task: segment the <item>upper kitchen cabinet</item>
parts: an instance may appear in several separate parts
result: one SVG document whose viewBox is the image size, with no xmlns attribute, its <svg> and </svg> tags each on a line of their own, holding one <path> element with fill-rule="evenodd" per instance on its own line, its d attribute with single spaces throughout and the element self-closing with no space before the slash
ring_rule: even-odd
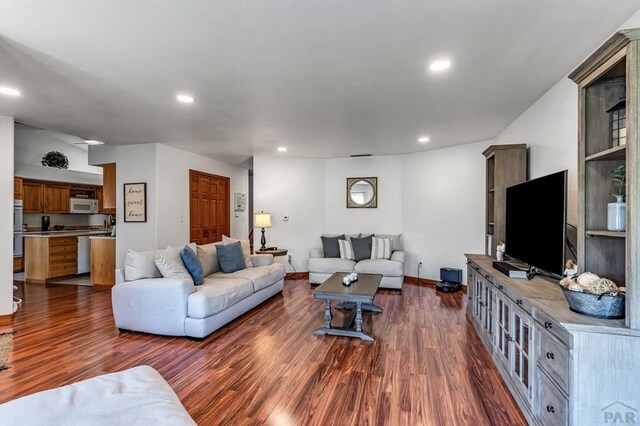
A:
<svg viewBox="0 0 640 426">
<path fill-rule="evenodd" d="M 23 213 L 36 213 L 43 212 L 44 206 L 44 185 L 40 183 L 29 182 L 24 181 L 22 185 L 23 197 Z"/>
<path fill-rule="evenodd" d="M 103 164 L 103 190 L 102 209 L 106 212 L 115 212 L 116 206 L 116 163 L 112 163 L 108 164 Z"/>
<path fill-rule="evenodd" d="M 44 187 L 44 212 L 53 213 L 68 213 L 69 209 L 70 187 L 67 185 L 49 185 L 49 184 Z"/>
<path fill-rule="evenodd" d="M 22 178 L 16 177 L 14 179 L 14 200 L 22 200 L 23 198 L 23 183 Z"/>
</svg>

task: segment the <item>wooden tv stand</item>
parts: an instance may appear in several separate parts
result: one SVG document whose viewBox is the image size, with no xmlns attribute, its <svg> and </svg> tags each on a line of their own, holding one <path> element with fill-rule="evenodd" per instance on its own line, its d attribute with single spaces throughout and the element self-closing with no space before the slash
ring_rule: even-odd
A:
<svg viewBox="0 0 640 426">
<path fill-rule="evenodd" d="M 612 423 L 615 416 L 635 416 L 636 423 L 640 421 L 640 331 L 626 328 L 623 320 L 604 320 L 581 315 L 571 311 L 556 281 L 540 276 L 530 280 L 512 279 L 492 267 L 493 259 L 485 255 L 467 254 L 468 296 L 467 315 L 481 339 L 530 425 L 588 425 Z"/>
</svg>

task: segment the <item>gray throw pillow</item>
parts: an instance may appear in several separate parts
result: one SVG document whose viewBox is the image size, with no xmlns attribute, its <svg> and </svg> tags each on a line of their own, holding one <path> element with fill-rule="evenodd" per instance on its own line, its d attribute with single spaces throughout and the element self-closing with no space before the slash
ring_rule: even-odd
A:
<svg viewBox="0 0 640 426">
<path fill-rule="evenodd" d="M 353 248 L 354 256 L 354 261 L 358 262 L 358 261 L 371 258 L 372 244 L 372 235 L 366 237 L 360 238 L 351 238 L 351 243 Z"/>
<path fill-rule="evenodd" d="M 246 267 L 240 241 L 234 243 L 216 246 L 218 260 L 221 268 L 224 273 L 232 273 L 244 269 Z"/>
<path fill-rule="evenodd" d="M 325 258 L 340 258 L 339 240 L 345 240 L 345 235 L 343 234 L 338 236 L 333 237 L 321 236 L 322 243 L 323 247 L 324 255 Z"/>
</svg>

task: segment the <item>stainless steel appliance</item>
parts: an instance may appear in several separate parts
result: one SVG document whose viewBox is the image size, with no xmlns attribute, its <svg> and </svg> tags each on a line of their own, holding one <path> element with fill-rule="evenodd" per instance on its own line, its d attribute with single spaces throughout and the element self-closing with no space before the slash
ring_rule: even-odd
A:
<svg viewBox="0 0 640 426">
<path fill-rule="evenodd" d="M 14 257 L 22 257 L 23 255 L 23 204 L 22 200 L 14 200 L 14 226 L 13 253 Z"/>
<path fill-rule="evenodd" d="M 80 214 L 98 214 L 98 199 L 70 198 L 69 205 L 69 213 Z"/>
<path fill-rule="evenodd" d="M 77 274 L 90 273 L 90 240 L 89 236 L 78 236 L 78 246 L 77 269 Z"/>
</svg>

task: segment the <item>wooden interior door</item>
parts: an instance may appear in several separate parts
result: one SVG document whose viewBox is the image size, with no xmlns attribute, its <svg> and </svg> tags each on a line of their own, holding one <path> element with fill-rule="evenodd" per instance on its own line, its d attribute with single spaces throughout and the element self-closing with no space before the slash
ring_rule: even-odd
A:
<svg viewBox="0 0 640 426">
<path fill-rule="evenodd" d="M 220 241 L 223 235 L 229 235 L 230 229 L 230 196 L 229 192 L 230 182 L 229 178 L 192 170 L 190 170 L 190 241 L 201 245 Z"/>
</svg>

